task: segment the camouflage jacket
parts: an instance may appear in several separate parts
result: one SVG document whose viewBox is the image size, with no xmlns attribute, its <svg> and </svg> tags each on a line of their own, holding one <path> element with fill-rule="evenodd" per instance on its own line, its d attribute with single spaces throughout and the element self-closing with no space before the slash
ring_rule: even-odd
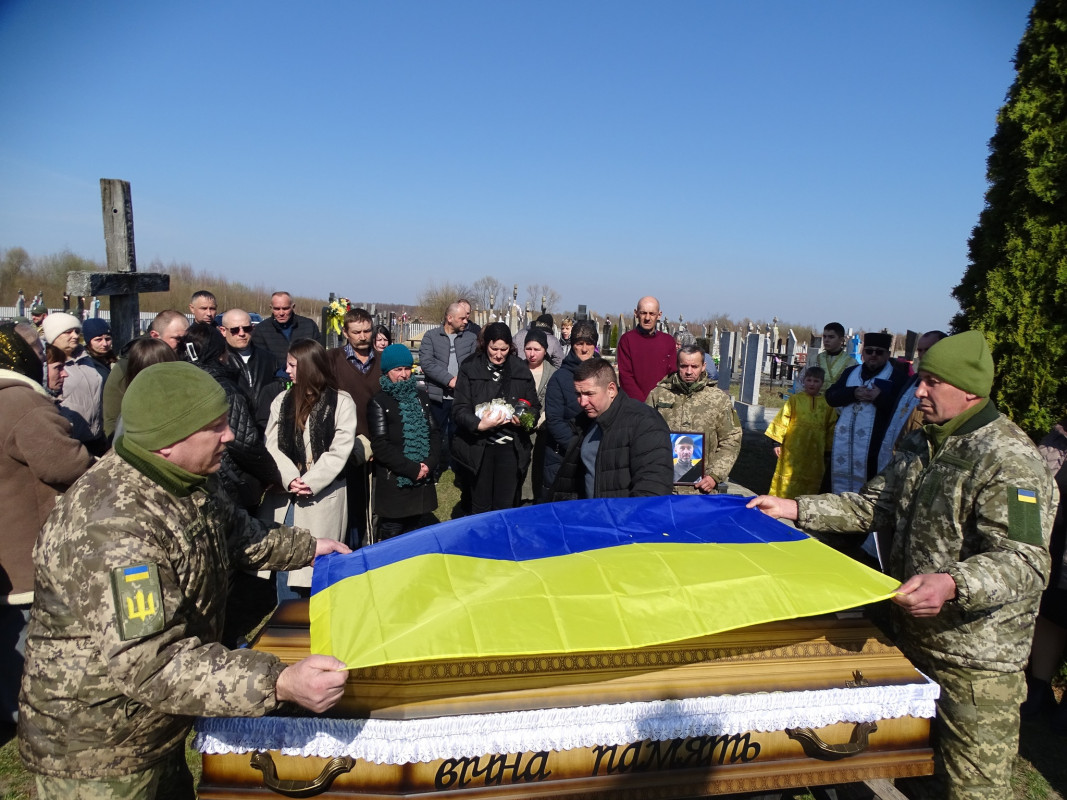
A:
<svg viewBox="0 0 1067 800">
<path fill-rule="evenodd" d="M 660 381 L 650 392 L 646 402 L 661 414 L 672 432 L 687 431 L 704 433 L 703 453 L 704 475 L 713 477 L 718 483 L 726 480 L 737 458 L 742 440 L 742 428 L 732 400 L 728 394 L 709 383 L 707 376 L 703 375 L 693 384 L 685 385 L 675 372 Z M 696 488 L 675 486 L 675 493 L 697 493 Z"/>
<path fill-rule="evenodd" d="M 195 716 L 260 716 L 276 708 L 275 683 L 284 666 L 274 655 L 246 650 L 231 651 L 218 644 L 226 606 L 228 569 L 265 567 L 282 569 L 306 565 L 314 557 L 314 540 L 305 530 L 286 528 L 269 529 L 234 506 L 220 491 L 197 490 L 180 498 L 147 477 L 112 451 L 77 481 L 57 505 L 41 533 L 34 553 L 36 594 L 28 631 L 19 720 L 20 754 L 30 771 L 66 778 L 108 778 L 143 770 L 182 746 Z"/>
<path fill-rule="evenodd" d="M 876 530 L 893 532 L 887 572 L 902 582 L 915 574 L 948 573 L 956 583 L 957 597 L 944 605 L 936 617 L 919 619 L 897 612 L 901 650 L 920 663 L 1008 672 L 1020 670 L 1028 659 L 1039 600 L 1050 571 L 1048 542 L 1058 494 L 1042 458 L 1025 434 L 990 403 L 947 438 L 936 452 L 924 428 L 903 438 L 891 463 L 857 493 L 798 497 L 798 525 L 807 530 L 842 532 Z"/>
</svg>

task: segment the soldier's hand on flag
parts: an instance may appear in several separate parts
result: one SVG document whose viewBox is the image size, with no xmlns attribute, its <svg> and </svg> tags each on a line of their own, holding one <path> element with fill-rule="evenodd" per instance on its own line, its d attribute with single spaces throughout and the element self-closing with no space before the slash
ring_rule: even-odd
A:
<svg viewBox="0 0 1067 800">
<path fill-rule="evenodd" d="M 346 665 L 341 661 L 331 656 L 319 655 L 312 655 L 284 669 L 279 676 L 276 685 L 277 700 L 294 702 L 316 713 L 324 712 L 336 704 L 343 696 L 345 682 L 348 676 Z"/>
<path fill-rule="evenodd" d="M 330 553 L 336 553 L 347 554 L 352 552 L 350 548 L 344 543 L 332 539 L 322 538 L 316 539 L 315 558 Z"/>
<path fill-rule="evenodd" d="M 760 495 L 753 498 L 746 504 L 746 508 L 757 508 L 764 513 L 776 519 L 785 519 L 795 521 L 798 517 L 797 501 L 768 495 Z"/>
<path fill-rule="evenodd" d="M 904 582 L 897 590 L 892 600 L 903 608 L 911 615 L 917 617 L 933 617 L 939 613 L 944 604 L 956 596 L 956 583 L 950 575 L 942 573 L 916 575 Z"/>
</svg>

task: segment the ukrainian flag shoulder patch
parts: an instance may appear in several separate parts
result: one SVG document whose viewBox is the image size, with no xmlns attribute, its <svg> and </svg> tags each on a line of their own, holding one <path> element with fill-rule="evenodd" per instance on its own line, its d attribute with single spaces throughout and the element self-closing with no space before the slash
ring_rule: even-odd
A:
<svg viewBox="0 0 1067 800">
<path fill-rule="evenodd" d="M 1022 487 L 1010 487 L 1008 493 L 1008 514 L 1009 530 L 1008 535 L 1011 540 L 1034 545 L 1040 545 L 1044 544 L 1041 520 L 1040 507 L 1036 490 Z"/>
<path fill-rule="evenodd" d="M 164 627 L 164 613 L 158 567 L 153 563 L 143 563 L 111 569 L 110 575 L 116 614 L 116 621 L 123 641 L 139 638 L 161 632 Z"/>
</svg>

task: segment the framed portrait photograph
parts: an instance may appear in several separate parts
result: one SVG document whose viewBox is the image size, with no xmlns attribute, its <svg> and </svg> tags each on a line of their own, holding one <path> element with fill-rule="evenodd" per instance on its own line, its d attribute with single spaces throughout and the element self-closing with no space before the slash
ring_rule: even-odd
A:
<svg viewBox="0 0 1067 800">
<path fill-rule="evenodd" d="M 692 484 L 699 480 L 703 477 L 703 459 L 704 437 L 702 433 L 686 431 L 670 431 L 675 485 L 676 484 Z"/>
</svg>

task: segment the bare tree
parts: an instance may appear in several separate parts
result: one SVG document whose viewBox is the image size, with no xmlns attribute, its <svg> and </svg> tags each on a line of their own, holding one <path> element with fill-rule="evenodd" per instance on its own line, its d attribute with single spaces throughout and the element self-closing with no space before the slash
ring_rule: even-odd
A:
<svg viewBox="0 0 1067 800">
<path fill-rule="evenodd" d="M 432 283 L 418 294 L 417 301 L 420 317 L 427 321 L 443 321 L 449 305 L 461 298 L 472 299 L 472 287 L 448 282 L 442 284 Z"/>
<path fill-rule="evenodd" d="M 555 308 L 559 306 L 561 302 L 561 298 L 558 292 L 550 286 L 546 284 L 528 285 L 526 288 L 526 296 L 530 309 L 538 314 L 541 314 L 542 300 L 546 312 L 552 313 Z"/>
<path fill-rule="evenodd" d="M 471 287 L 468 299 L 478 308 L 488 310 L 493 299 L 496 308 L 500 308 L 510 296 L 511 290 L 507 285 L 490 275 L 486 275 L 474 282 Z"/>
</svg>

